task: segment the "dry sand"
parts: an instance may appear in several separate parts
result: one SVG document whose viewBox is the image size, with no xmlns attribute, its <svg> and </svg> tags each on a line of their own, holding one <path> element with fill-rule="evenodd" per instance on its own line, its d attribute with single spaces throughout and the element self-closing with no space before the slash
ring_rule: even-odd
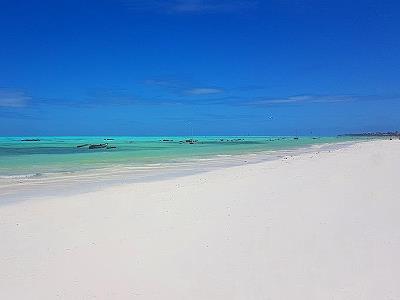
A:
<svg viewBox="0 0 400 300">
<path fill-rule="evenodd" d="M 400 141 L 373 141 L 356 144 L 339 150 L 288 157 L 279 160 L 222 169 L 200 174 L 166 180 L 109 187 L 98 191 L 71 196 L 45 197 L 0 205 L 0 299 L 263 299 L 372 299 L 400 299 Z"/>
</svg>

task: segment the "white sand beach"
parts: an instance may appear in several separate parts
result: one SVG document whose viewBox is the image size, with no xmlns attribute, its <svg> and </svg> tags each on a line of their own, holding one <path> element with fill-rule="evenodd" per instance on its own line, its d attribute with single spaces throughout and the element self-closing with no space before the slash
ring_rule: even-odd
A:
<svg viewBox="0 0 400 300">
<path fill-rule="evenodd" d="M 378 140 L 359 143 L 338 150 L 308 153 L 276 160 L 225 168 L 199 174 L 148 182 L 119 185 L 77 195 L 40 197 L 0 205 L 0 299 L 256 299 L 335 299 L 372 299 L 400 299 L 400 140 Z"/>
</svg>

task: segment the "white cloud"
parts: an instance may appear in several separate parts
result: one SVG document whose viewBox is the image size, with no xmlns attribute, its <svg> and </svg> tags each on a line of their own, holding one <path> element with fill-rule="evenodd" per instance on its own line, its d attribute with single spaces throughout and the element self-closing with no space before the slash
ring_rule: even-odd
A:
<svg viewBox="0 0 400 300">
<path fill-rule="evenodd" d="M 142 10 L 155 11 L 167 13 L 208 13 L 225 12 L 240 11 L 243 9 L 252 7 L 257 4 L 257 0 L 168 0 L 170 1 L 162 0 L 121 0 L 130 8 L 136 10 Z"/>
<path fill-rule="evenodd" d="M 177 3 L 172 7 L 171 8 L 176 12 L 186 13 L 195 12 L 211 12 L 226 11 L 233 10 L 237 7 L 237 3 L 215 3 L 219 1 L 214 1 L 214 4 L 210 1 L 198 1 L 192 0 L 194 1 L 180 1 Z"/>
<path fill-rule="evenodd" d="M 7 107 L 16 108 L 25 107 L 28 103 L 28 102 L 31 98 L 32 97 L 26 95 L 24 92 L 16 90 L 6 89 L 0 89 L 0 107 Z"/>
<path fill-rule="evenodd" d="M 205 87 L 201 88 L 194 88 L 187 91 L 188 94 L 193 95 L 198 95 L 196 96 L 203 95 L 207 95 L 218 94 L 223 92 L 223 90 L 218 88 L 208 88 Z"/>
<path fill-rule="evenodd" d="M 348 102 L 356 99 L 357 97 L 352 96 L 348 95 L 299 95 L 295 96 L 291 96 L 283 98 L 268 98 L 260 99 L 253 101 L 247 103 L 253 105 L 270 105 L 289 104 L 293 104 L 316 103 L 327 103 Z"/>
</svg>

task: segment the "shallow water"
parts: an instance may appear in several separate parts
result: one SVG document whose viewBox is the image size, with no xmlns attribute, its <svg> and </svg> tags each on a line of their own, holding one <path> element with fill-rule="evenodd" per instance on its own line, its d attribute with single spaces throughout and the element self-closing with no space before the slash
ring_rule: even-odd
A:
<svg viewBox="0 0 400 300">
<path fill-rule="evenodd" d="M 137 137 L 121 136 L 93 137 L 65 136 L 61 137 L 0 137 L 0 180 L 6 178 L 25 178 L 45 176 L 54 173 L 58 174 L 93 170 L 114 167 L 120 165 L 134 167 L 139 167 L 178 162 L 189 159 L 204 159 L 218 155 L 232 155 L 298 148 L 319 144 L 349 141 L 355 139 L 348 137 L 301 137 L 297 138 L 291 137 L 244 137 L 240 136 L 196 137 Z M 89 149 L 88 146 L 77 148 L 78 145 L 91 144 L 101 144 L 106 142 L 109 148 L 95 149 Z M 183 142 L 190 139 L 198 140 L 195 144 Z M 41 141 L 22 141 L 26 139 L 38 139 Z"/>
</svg>

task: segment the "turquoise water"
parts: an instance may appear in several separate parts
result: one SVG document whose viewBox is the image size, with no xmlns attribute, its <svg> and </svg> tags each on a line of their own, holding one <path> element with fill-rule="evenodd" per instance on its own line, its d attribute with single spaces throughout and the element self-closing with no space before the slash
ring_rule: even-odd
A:
<svg viewBox="0 0 400 300">
<path fill-rule="evenodd" d="M 219 155 L 229 155 L 298 148 L 318 144 L 340 142 L 352 140 L 348 137 L 301 137 L 297 138 L 291 137 L 243 137 L 239 136 L 201 137 L 136 137 L 122 136 L 114 137 L 110 136 L 102 137 L 98 136 L 94 137 L 64 136 L 60 137 L 0 137 L 0 177 L 25 176 L 38 176 L 44 174 L 66 172 L 77 172 L 83 170 L 95 169 L 119 165 L 143 165 L 150 164 L 171 163 L 186 159 L 193 159 Z M 100 144 L 108 142 L 108 148 L 96 149 L 89 149 L 88 146 L 77 148 L 78 145 L 89 144 Z M 189 139 L 198 140 L 193 144 L 183 142 Z M 41 141 L 21 141 L 25 139 L 38 139 Z"/>
</svg>

